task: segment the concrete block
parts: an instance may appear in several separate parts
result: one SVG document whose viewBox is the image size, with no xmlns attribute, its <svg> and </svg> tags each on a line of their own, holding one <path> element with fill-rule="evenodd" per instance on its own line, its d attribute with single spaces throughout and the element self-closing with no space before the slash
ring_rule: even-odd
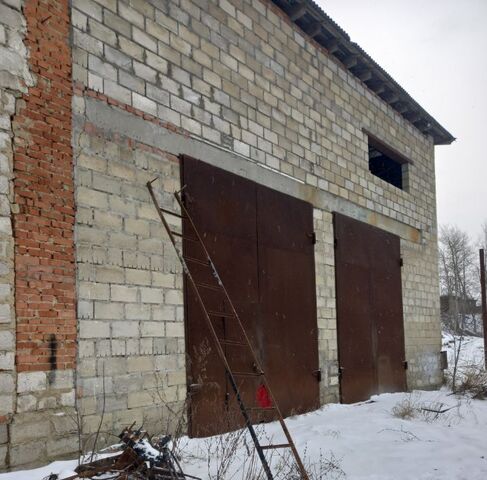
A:
<svg viewBox="0 0 487 480">
<path fill-rule="evenodd" d="M 91 54 L 90 54 L 88 58 L 88 63 L 89 69 L 95 72 L 101 77 L 105 79 L 111 80 L 115 82 L 117 79 L 117 69 L 109 63 L 103 61 L 99 58 Z"/>
<path fill-rule="evenodd" d="M 0 275 L 7 275 L 10 271 L 10 262 L 0 262 Z M 0 224 L 2 219 L 0 217 Z"/>
<path fill-rule="evenodd" d="M 125 356 L 126 354 L 126 344 L 124 339 L 115 339 L 111 341 L 111 348 L 112 356 Z"/>
<path fill-rule="evenodd" d="M 140 341 L 140 353 L 143 355 L 152 355 L 154 350 L 153 345 L 153 339 L 150 337 L 146 338 L 141 338 Z"/>
<path fill-rule="evenodd" d="M 170 97 L 168 92 L 152 85 L 148 84 L 146 88 L 146 95 L 160 105 L 169 106 L 170 101 Z"/>
<path fill-rule="evenodd" d="M 184 337 L 184 324 L 181 322 L 167 322 L 166 325 L 166 336 L 169 337 Z"/>
<path fill-rule="evenodd" d="M 77 0 L 75 5 L 77 9 L 81 11 L 87 15 L 101 22 L 103 21 L 102 6 L 97 3 L 91 0 Z"/>
<path fill-rule="evenodd" d="M 131 23 L 122 16 L 116 15 L 108 11 L 104 11 L 104 22 L 105 26 L 125 36 L 130 38 L 131 34 Z"/>
<path fill-rule="evenodd" d="M 142 29 L 146 28 L 145 27 L 145 22 L 144 16 L 133 8 L 130 7 L 122 2 L 118 2 L 118 7 L 120 15 L 127 21 L 131 24 L 135 25 Z"/>
<path fill-rule="evenodd" d="M 141 299 L 142 303 L 162 303 L 164 300 L 164 294 L 162 289 L 158 288 L 140 287 Z"/>
<path fill-rule="evenodd" d="M 6 423 L 2 423 L 1 425 L 0 423 L 0 444 L 4 444 L 8 442 L 8 428 Z"/>
<path fill-rule="evenodd" d="M 128 39 L 121 36 L 119 38 L 119 47 L 120 51 L 124 53 L 130 57 L 137 60 L 141 62 L 144 61 L 144 48 Z"/>
<path fill-rule="evenodd" d="M 89 415 L 83 417 L 82 422 L 83 428 L 83 432 L 87 434 L 95 433 L 97 431 L 101 428 L 102 431 L 108 431 L 111 429 L 112 421 L 112 415 L 110 412 L 106 412 L 103 418 L 100 414 Z"/>
<path fill-rule="evenodd" d="M 131 93 L 129 89 L 123 87 L 117 83 L 113 81 L 109 80 L 104 80 L 104 93 L 108 96 L 113 98 L 125 104 L 131 105 Z"/>
<path fill-rule="evenodd" d="M 161 337 L 165 335 L 165 326 L 163 322 L 150 322 L 144 321 L 146 322 L 141 322 L 141 335 L 144 337 Z"/>
<path fill-rule="evenodd" d="M 79 318 L 84 319 L 93 319 L 94 317 L 94 305 L 92 301 L 87 301 L 79 300 L 78 302 L 77 311 Z"/>
<path fill-rule="evenodd" d="M 125 317 L 129 320 L 149 320 L 151 316 L 151 312 L 150 305 L 146 305 L 142 303 L 133 303 L 125 305 Z"/>
<path fill-rule="evenodd" d="M 80 322 L 79 331 L 79 335 L 81 339 L 88 338 L 108 338 L 110 335 L 110 325 L 108 322 L 104 322 L 91 320 L 84 320 Z"/>
<path fill-rule="evenodd" d="M 47 373 L 48 382 L 50 389 L 70 389 L 74 388 L 74 370 L 54 370 Z"/>
<path fill-rule="evenodd" d="M 133 75 L 121 70 L 119 73 L 119 81 L 121 85 L 132 91 L 134 91 L 140 94 L 144 94 L 146 88 L 146 84 L 144 80 L 137 77 Z"/>
<path fill-rule="evenodd" d="M 46 372 L 20 372 L 17 377 L 17 390 L 19 393 L 32 392 L 37 392 L 45 390 L 47 387 L 47 377 Z"/>
<path fill-rule="evenodd" d="M 180 385 L 185 385 L 186 381 L 186 371 L 184 370 L 181 370 L 177 371 L 172 371 L 168 372 L 167 376 L 168 380 L 167 379 L 168 383 L 169 386 Z"/>
<path fill-rule="evenodd" d="M 50 425 L 48 420 L 39 418 L 37 421 L 31 421 L 23 423 L 16 423 L 16 417 L 10 427 L 11 441 L 13 445 L 32 440 L 38 440 L 41 438 L 45 438 L 50 431 Z"/>
<path fill-rule="evenodd" d="M 76 402 L 75 401 L 75 390 L 61 394 L 60 399 L 60 405 L 64 407 L 74 407 Z"/>
<path fill-rule="evenodd" d="M 46 447 L 45 442 L 40 442 L 37 438 L 35 441 L 19 444 L 21 445 L 12 445 L 9 452 L 10 466 L 13 467 L 35 463 L 39 463 L 46 460 Z M 43 438 L 42 433 L 40 437 Z"/>
<path fill-rule="evenodd" d="M 121 285 L 110 285 L 110 297 L 112 301 L 123 302 L 136 302 L 137 298 L 138 288 Z"/>
<path fill-rule="evenodd" d="M 79 282 L 78 293 L 80 298 L 91 300 L 109 300 L 110 296 L 110 290 L 109 285 L 105 283 L 85 282 Z"/>
<path fill-rule="evenodd" d="M 14 379 L 13 373 L 6 373 L 0 372 L 0 390 L 1 394 L 8 394 L 13 393 L 15 388 Z"/>
<path fill-rule="evenodd" d="M 137 356 L 133 357 L 129 357 L 127 360 L 127 366 L 128 372 L 137 372 L 152 371 L 154 366 L 152 357 L 148 356 Z"/>
<path fill-rule="evenodd" d="M 0 415 L 7 415 L 13 412 L 14 412 L 14 396 L 12 393 L 8 394 L 3 394 L 3 392 L 0 392 Z"/>
<path fill-rule="evenodd" d="M 47 455 L 52 458 L 59 456 L 71 456 L 76 454 L 79 452 L 79 448 L 78 438 L 77 434 L 73 433 L 72 434 L 59 439 L 55 439 L 49 438 L 47 441 Z"/>
<path fill-rule="evenodd" d="M 128 407 L 129 409 L 146 406 L 153 405 L 156 401 L 156 393 L 154 392 L 140 391 L 142 392 L 132 392 L 128 394 Z"/>
<path fill-rule="evenodd" d="M 160 56 L 149 51 L 146 51 L 146 63 L 152 67 L 150 68 L 152 68 L 163 74 L 167 74 L 168 72 L 168 62 Z"/>
<path fill-rule="evenodd" d="M 136 108 L 152 115 L 157 116 L 157 104 L 153 101 L 142 95 L 138 94 L 134 92 L 132 94 L 132 105 Z"/>
<path fill-rule="evenodd" d="M 133 66 L 135 75 L 147 81 L 148 82 L 155 84 L 156 82 L 157 76 L 157 72 L 152 68 L 142 63 L 137 62 L 135 61 Z"/>
<path fill-rule="evenodd" d="M 131 337 L 139 337 L 139 326 L 138 322 L 124 320 L 122 321 L 113 321 L 111 325 L 112 338 L 117 338 L 124 337 L 122 338 Z"/>
<path fill-rule="evenodd" d="M 118 319 L 122 318 L 123 314 L 123 303 L 107 302 L 101 302 L 95 301 L 95 318 L 102 320 L 103 319 Z"/>
<path fill-rule="evenodd" d="M 122 268 L 111 266 L 100 266 L 96 268 L 96 278 L 98 282 L 105 283 L 124 283 L 124 272 Z"/>
<path fill-rule="evenodd" d="M 164 305 L 152 305 L 152 319 L 155 320 L 176 321 L 176 310 L 174 306 Z"/>
<path fill-rule="evenodd" d="M 14 353 L 12 352 L 0 352 L 0 370 L 13 370 L 14 368 Z"/>
<path fill-rule="evenodd" d="M 13 332 L 9 331 L 0 331 L 0 350 L 4 350 L 5 351 L 10 350 L 14 350 L 15 344 L 15 337 Z"/>
<path fill-rule="evenodd" d="M 144 47 L 153 52 L 157 52 L 157 42 L 155 38 L 149 35 L 137 27 L 133 26 L 132 29 L 132 40 L 136 43 Z"/>
<path fill-rule="evenodd" d="M 180 305 L 183 304 L 183 294 L 182 290 L 170 289 L 172 290 L 165 290 L 164 295 L 164 300 L 166 304 Z"/>
<path fill-rule="evenodd" d="M 106 27 L 97 21 L 89 17 L 88 22 L 89 30 L 91 35 L 100 40 L 104 43 L 112 46 L 116 46 L 117 42 L 117 34 L 112 30 Z"/>
</svg>

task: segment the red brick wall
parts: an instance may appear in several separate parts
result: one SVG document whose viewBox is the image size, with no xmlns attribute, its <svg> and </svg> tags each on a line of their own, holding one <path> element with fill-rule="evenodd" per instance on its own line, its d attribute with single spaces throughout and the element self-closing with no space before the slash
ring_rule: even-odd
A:
<svg viewBox="0 0 487 480">
<path fill-rule="evenodd" d="M 72 122 L 71 100 L 72 96 L 71 53 L 69 38 L 70 19 L 68 0 L 26 0 L 24 11 L 27 22 L 26 43 L 30 52 L 30 67 L 36 78 L 36 86 L 30 89 L 19 103 L 14 122 L 15 145 L 14 150 L 14 197 L 19 212 L 14 214 L 16 311 L 17 333 L 17 371 L 61 369 L 73 368 L 76 352 L 75 262 L 74 251 L 74 189 L 71 138 Z"/>
</svg>

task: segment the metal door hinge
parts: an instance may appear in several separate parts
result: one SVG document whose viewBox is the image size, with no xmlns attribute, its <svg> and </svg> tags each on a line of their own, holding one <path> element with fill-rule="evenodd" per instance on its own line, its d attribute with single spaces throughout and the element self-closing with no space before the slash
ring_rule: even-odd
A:
<svg viewBox="0 0 487 480">
<path fill-rule="evenodd" d="M 408 362 L 406 361 L 404 361 L 403 364 L 405 370 L 409 369 L 408 368 Z"/>
<path fill-rule="evenodd" d="M 188 386 L 188 390 L 190 394 L 199 392 L 203 387 L 203 385 L 199 383 L 193 383 Z"/>
<path fill-rule="evenodd" d="M 318 382 L 321 382 L 322 378 L 321 368 L 313 371 L 313 374 Z"/>
<path fill-rule="evenodd" d="M 404 264 L 402 256 L 399 260 L 399 263 L 400 267 L 403 267 Z"/>
<path fill-rule="evenodd" d="M 334 247 L 337 248 L 338 244 L 338 239 L 336 238 L 334 238 Z"/>
<path fill-rule="evenodd" d="M 314 232 L 307 234 L 308 238 L 310 238 L 313 245 L 316 244 L 316 233 Z"/>
</svg>

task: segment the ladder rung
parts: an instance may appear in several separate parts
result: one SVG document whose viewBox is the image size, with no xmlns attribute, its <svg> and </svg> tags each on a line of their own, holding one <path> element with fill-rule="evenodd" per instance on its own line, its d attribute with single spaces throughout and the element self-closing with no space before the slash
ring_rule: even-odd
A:
<svg viewBox="0 0 487 480">
<path fill-rule="evenodd" d="M 208 315 L 213 316 L 229 318 L 235 318 L 235 315 L 232 313 L 223 312 L 213 311 L 209 311 L 211 310 L 207 311 Z"/>
<path fill-rule="evenodd" d="M 233 340 L 219 339 L 219 342 L 224 345 L 239 346 L 246 347 L 250 346 L 247 343 L 235 341 Z"/>
<path fill-rule="evenodd" d="M 194 238 L 186 236 L 179 232 L 173 231 L 171 229 L 171 234 L 173 234 L 173 235 L 181 238 L 184 240 L 193 241 L 191 242 L 199 243 L 199 240 L 196 238 Z"/>
<path fill-rule="evenodd" d="M 208 260 L 204 261 L 205 260 L 197 259 L 192 257 L 186 256 L 182 257 L 187 261 L 190 262 L 208 267 L 210 267 L 210 264 Z"/>
<path fill-rule="evenodd" d="M 261 376 L 265 373 L 263 372 L 232 372 L 232 375 L 235 376 L 243 376 L 256 377 Z"/>
<path fill-rule="evenodd" d="M 291 447 L 291 445 L 289 444 L 278 444 L 274 445 L 267 445 L 261 446 L 261 449 L 264 450 L 274 449 L 287 448 Z"/>
<path fill-rule="evenodd" d="M 186 216 L 184 215 L 182 215 L 176 212 L 173 212 L 167 209 L 160 207 L 159 208 L 160 211 L 165 213 L 182 219 L 186 218 Z"/>
<path fill-rule="evenodd" d="M 199 282 L 195 282 L 196 287 L 200 287 L 216 291 L 221 291 L 224 289 L 220 286 L 215 286 L 210 284 Z"/>
</svg>

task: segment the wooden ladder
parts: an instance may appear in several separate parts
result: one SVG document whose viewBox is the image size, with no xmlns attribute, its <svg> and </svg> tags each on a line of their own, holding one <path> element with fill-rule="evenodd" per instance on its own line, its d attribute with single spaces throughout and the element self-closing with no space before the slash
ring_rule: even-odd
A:
<svg viewBox="0 0 487 480">
<path fill-rule="evenodd" d="M 247 428 L 250 434 L 268 480 L 273 480 L 273 475 L 263 451 L 289 448 L 294 458 L 302 480 L 310 480 L 275 399 L 270 388 L 268 381 L 237 312 L 197 229 L 191 217 L 182 200 L 181 193 L 185 187 L 173 194 L 180 208 L 180 213 L 175 212 L 162 208 L 157 201 L 152 185 L 158 178 L 146 183 L 150 195 L 161 221 L 165 228 L 178 256 L 188 280 L 194 290 L 197 301 L 201 308 L 214 341 L 217 351 L 225 369 Z M 288 443 L 261 445 L 252 424 L 249 412 L 255 410 L 274 410 L 286 439 Z M 247 407 L 244 403 L 235 378 L 250 376 L 258 377 L 267 390 L 271 403 L 271 407 Z M 230 345 L 237 345 L 248 349 L 254 368 L 253 372 L 237 372 L 232 370 L 228 358 L 222 345 Z M 211 318 L 216 316 L 232 318 L 241 334 L 242 341 L 231 341 L 219 338 Z M 230 308 L 228 312 L 215 312 L 208 308 L 204 300 L 204 292 L 209 289 L 221 291 Z M 176 241 L 177 237 L 200 244 L 203 259 L 186 256 Z M 192 271 L 192 265 L 207 267 L 215 280 L 215 285 L 195 281 Z M 172 229 L 164 215 L 171 215 L 182 220 L 187 220 L 189 229 L 194 235 L 185 235 Z"/>
</svg>

